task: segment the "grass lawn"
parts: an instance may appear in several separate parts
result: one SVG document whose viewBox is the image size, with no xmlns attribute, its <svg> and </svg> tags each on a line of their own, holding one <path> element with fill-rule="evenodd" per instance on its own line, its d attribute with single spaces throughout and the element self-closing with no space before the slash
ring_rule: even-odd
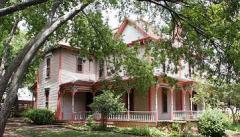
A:
<svg viewBox="0 0 240 137">
<path fill-rule="evenodd" d="M 232 124 L 229 128 L 230 130 L 240 132 L 240 124 Z"/>
<path fill-rule="evenodd" d="M 23 136 L 30 137 L 137 137 L 137 136 L 122 134 L 111 132 L 106 132 L 90 131 L 72 131 L 59 131 L 55 132 L 51 131 L 40 131 L 42 132 L 31 130 L 21 130 L 23 131 L 18 131 L 17 133 Z"/>
</svg>

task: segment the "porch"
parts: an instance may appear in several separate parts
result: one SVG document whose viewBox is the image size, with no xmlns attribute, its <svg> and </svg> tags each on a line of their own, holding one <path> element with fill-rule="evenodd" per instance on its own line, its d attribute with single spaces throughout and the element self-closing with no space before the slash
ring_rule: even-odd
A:
<svg viewBox="0 0 240 137">
<path fill-rule="evenodd" d="M 192 99 L 195 91 L 181 89 L 180 91 L 177 91 L 173 88 L 168 87 L 163 84 L 158 84 L 152 87 L 145 93 L 140 93 L 131 88 L 122 98 L 122 99 L 125 104 L 127 111 L 116 114 L 109 114 L 108 119 L 110 121 L 127 121 L 150 122 L 173 121 L 194 121 L 198 119 L 204 109 L 202 104 L 193 104 Z M 100 94 L 97 92 L 93 92 L 92 88 L 84 88 L 80 86 L 76 86 L 73 88 L 66 88 L 62 90 L 59 102 L 59 106 L 61 111 L 58 117 L 59 120 L 76 121 L 85 121 L 89 115 L 93 115 L 95 120 L 100 120 L 102 114 L 98 113 L 93 113 L 89 107 L 89 104 L 91 104 L 95 95 Z"/>
</svg>

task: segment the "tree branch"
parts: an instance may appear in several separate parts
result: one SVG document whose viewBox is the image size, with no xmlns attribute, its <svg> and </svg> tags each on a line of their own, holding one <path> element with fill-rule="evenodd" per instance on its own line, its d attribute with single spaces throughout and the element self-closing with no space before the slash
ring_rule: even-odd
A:
<svg viewBox="0 0 240 137">
<path fill-rule="evenodd" d="M 17 4 L 12 5 L 8 7 L 2 8 L 0 10 L 0 17 L 3 16 L 5 16 L 21 10 L 23 10 L 31 6 L 36 5 L 47 2 L 49 0 L 30 0 Z"/>
<path fill-rule="evenodd" d="M 50 10 L 48 17 L 49 15 L 48 23 L 50 24 L 54 21 L 54 17 L 60 4 L 64 1 L 62 0 L 55 0 L 53 3 L 51 11 Z"/>
<path fill-rule="evenodd" d="M 178 13 L 173 9 L 167 5 L 162 4 L 161 2 L 165 2 L 166 1 L 170 2 L 175 3 L 178 1 L 178 3 L 181 3 L 181 0 L 137 0 L 139 1 L 143 1 L 152 3 L 161 7 L 169 11 L 171 15 L 175 15 L 175 20 L 179 20 L 179 22 L 182 21 L 186 22 L 189 26 L 193 28 L 195 31 L 196 32 L 200 35 L 204 37 L 214 46 L 218 53 L 222 55 L 224 50 L 224 49 L 221 48 L 219 44 L 215 41 L 213 37 L 206 33 L 205 32 L 202 28 L 198 27 L 193 24 L 192 23 L 187 17 L 182 14 Z"/>
<path fill-rule="evenodd" d="M 91 3 L 87 3 L 80 6 L 80 5 L 73 8 L 70 12 L 65 14 L 64 16 L 60 17 L 54 22 L 51 25 L 47 24 L 38 34 L 38 35 L 29 42 L 26 45 L 22 51 L 18 55 L 10 65 L 6 71 L 4 75 L 0 80 L 0 100 L 2 97 L 3 93 L 6 89 L 9 81 L 14 72 L 18 70 L 20 65 L 23 63 L 24 58 L 31 56 L 33 54 L 29 53 L 32 50 L 30 49 L 37 50 L 38 50 L 47 39 L 54 31 L 68 20 L 71 19 L 77 14 L 90 4 Z"/>
<path fill-rule="evenodd" d="M 20 20 L 19 19 L 18 17 L 13 25 L 12 29 L 9 35 L 6 39 L 5 41 L 4 39 L 3 46 L 3 54 L 0 64 L 0 80 L 3 75 L 4 73 L 4 71 L 6 68 L 7 59 L 9 54 L 10 43 L 17 29 L 17 26 Z"/>
</svg>

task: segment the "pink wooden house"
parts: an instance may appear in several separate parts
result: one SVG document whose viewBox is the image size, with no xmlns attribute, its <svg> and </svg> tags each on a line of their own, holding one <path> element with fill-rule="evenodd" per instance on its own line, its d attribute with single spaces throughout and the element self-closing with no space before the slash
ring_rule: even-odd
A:
<svg viewBox="0 0 240 137">
<path fill-rule="evenodd" d="M 39 68 L 35 90 L 36 94 L 36 108 L 46 108 L 56 112 L 56 116 L 59 120 L 76 121 L 85 121 L 91 110 L 88 105 L 92 103 L 94 96 L 98 95 L 98 87 L 100 83 L 99 81 L 109 77 L 108 71 L 105 62 L 99 62 L 94 59 L 79 58 L 78 53 L 79 50 L 61 42 L 59 47 L 51 50 L 46 54 L 44 59 Z M 167 75 L 178 80 L 178 86 L 182 88 L 177 91 L 165 82 L 163 78 L 162 68 L 155 68 L 154 73 L 159 82 L 148 89 L 145 93 L 140 93 L 133 89 L 128 90 L 122 100 L 126 103 L 126 111 L 116 115 L 109 115 L 109 121 L 123 121 L 148 122 L 175 121 L 196 120 L 204 108 L 203 104 L 194 104 L 191 99 L 194 95 L 194 91 L 190 89 L 186 89 L 185 87 L 190 85 L 194 82 L 188 77 L 188 65 L 182 62 L 182 69 L 174 74 L 168 73 Z M 126 19 L 125 19 L 116 32 L 115 36 L 120 37 L 126 44 L 131 45 L 137 42 L 144 44 L 145 41 L 150 40 L 157 40 L 160 38 L 154 35 L 143 24 Z M 141 46 L 140 53 L 144 51 L 145 46 Z M 94 115 L 96 119 L 100 117 L 96 112 Z M 119 75 L 124 77 L 124 73 Z M 145 29 L 141 28 L 143 25 Z"/>
</svg>

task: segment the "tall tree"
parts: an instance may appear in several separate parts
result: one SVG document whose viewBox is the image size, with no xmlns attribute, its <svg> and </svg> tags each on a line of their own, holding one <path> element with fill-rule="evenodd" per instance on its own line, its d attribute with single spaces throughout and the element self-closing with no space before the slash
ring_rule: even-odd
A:
<svg viewBox="0 0 240 137">
<path fill-rule="evenodd" d="M 46 24 L 37 35 L 32 38 L 26 45 L 18 55 L 12 62 L 6 70 L 6 71 L 3 75 L 0 80 L 1 90 L 0 88 L 1 99 L 4 92 L 8 88 L 3 104 L 1 105 L 0 116 L 0 136 L 2 136 L 4 132 L 6 122 L 8 117 L 10 113 L 10 109 L 12 106 L 17 95 L 17 91 L 19 87 L 19 86 L 22 82 L 24 75 L 29 65 L 37 52 L 52 33 L 67 21 L 71 19 L 88 6 L 92 1 L 83 1 L 82 3 L 78 4 L 75 6 L 70 6 L 68 7 L 72 9 L 70 11 L 59 15 L 60 16 L 53 20 L 54 16 L 49 16 L 47 19 L 51 21 L 46 22 Z M 60 3 L 56 1 L 52 7 L 50 11 L 50 13 L 55 12 L 53 15 L 57 13 L 57 8 L 60 8 L 59 7 L 61 3 Z M 57 5 L 55 3 L 58 3 L 59 6 L 55 6 Z"/>
</svg>

